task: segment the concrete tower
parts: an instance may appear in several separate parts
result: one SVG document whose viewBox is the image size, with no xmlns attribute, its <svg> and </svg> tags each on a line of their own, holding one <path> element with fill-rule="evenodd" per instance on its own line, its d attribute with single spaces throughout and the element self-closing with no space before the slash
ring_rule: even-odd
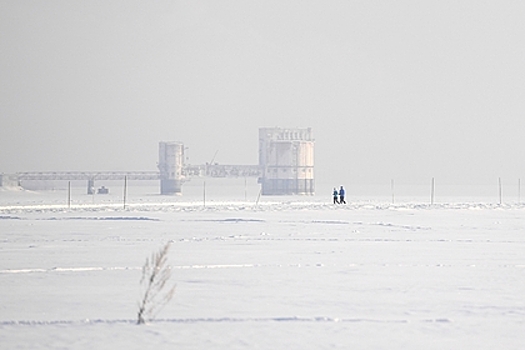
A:
<svg viewBox="0 0 525 350">
<path fill-rule="evenodd" d="M 177 142 L 159 142 L 159 161 L 158 166 L 160 173 L 160 191 L 162 195 L 166 195 L 181 194 L 182 184 L 184 179 L 183 175 L 184 157 L 184 147 L 183 143 Z"/>
<path fill-rule="evenodd" d="M 314 143 L 311 128 L 303 129 L 259 128 L 259 165 L 262 170 L 261 182 L 263 195 L 291 195 L 295 194 L 306 195 L 314 195 Z"/>
</svg>

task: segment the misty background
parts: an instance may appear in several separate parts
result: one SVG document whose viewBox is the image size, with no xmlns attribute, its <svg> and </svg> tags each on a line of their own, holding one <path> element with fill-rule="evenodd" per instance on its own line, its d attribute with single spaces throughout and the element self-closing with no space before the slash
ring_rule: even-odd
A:
<svg viewBox="0 0 525 350">
<path fill-rule="evenodd" d="M 212 159 L 221 164 L 258 164 L 258 127 L 312 127 L 315 138 L 316 184 L 351 186 L 381 184 L 389 186 L 391 180 L 428 184 L 431 178 L 453 185 L 495 184 L 499 177 L 516 184 L 518 177 L 525 177 L 525 21 L 525 3 L 518 1 L 136 1 L 4 1 L 0 2 L 0 172 L 156 170 L 159 141 L 182 141 L 187 147 L 188 164 L 202 164 Z"/>
</svg>

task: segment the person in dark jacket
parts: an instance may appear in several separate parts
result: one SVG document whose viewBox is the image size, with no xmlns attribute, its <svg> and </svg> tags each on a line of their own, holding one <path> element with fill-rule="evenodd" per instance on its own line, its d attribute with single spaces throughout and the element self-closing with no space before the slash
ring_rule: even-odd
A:
<svg viewBox="0 0 525 350">
<path fill-rule="evenodd" d="M 343 187 L 344 186 L 340 186 L 339 195 L 339 203 L 342 204 L 346 204 L 345 197 L 345 191 Z"/>
<path fill-rule="evenodd" d="M 333 193 L 333 204 L 340 204 L 339 199 L 338 201 L 338 196 L 339 194 L 336 188 L 334 186 Z"/>
</svg>

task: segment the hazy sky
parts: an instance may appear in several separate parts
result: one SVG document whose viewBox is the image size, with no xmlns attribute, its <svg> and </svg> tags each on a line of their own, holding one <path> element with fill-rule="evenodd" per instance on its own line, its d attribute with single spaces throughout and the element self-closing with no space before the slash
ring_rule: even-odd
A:
<svg viewBox="0 0 525 350">
<path fill-rule="evenodd" d="M 525 175 L 525 1 L 389 1 L 267 1 L 111 1 L 48 1 L 0 0 L 0 172 L 67 170 L 156 170 L 159 141 L 184 141 L 192 164 L 209 162 L 217 150 L 217 163 L 258 164 L 258 127 L 312 127 L 316 140 L 316 181 L 336 184 L 385 182 L 392 178 L 425 181 L 433 176 L 446 183 L 493 182 L 500 176 L 512 180 Z"/>
</svg>

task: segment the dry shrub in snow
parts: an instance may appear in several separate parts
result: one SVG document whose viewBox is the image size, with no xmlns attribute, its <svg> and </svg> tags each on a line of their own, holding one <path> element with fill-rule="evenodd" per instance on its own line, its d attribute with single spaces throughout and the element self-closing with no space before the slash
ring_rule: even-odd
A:
<svg viewBox="0 0 525 350">
<path fill-rule="evenodd" d="M 167 263 L 168 253 L 170 246 L 169 242 L 157 252 L 152 254 L 151 258 L 147 258 L 142 270 L 142 277 L 140 283 L 143 287 L 143 297 L 139 303 L 138 318 L 137 324 L 143 324 L 148 320 L 153 319 L 164 306 L 170 301 L 174 294 L 176 286 L 172 286 L 169 290 L 165 291 L 167 283 L 171 276 L 171 268 Z"/>
</svg>

